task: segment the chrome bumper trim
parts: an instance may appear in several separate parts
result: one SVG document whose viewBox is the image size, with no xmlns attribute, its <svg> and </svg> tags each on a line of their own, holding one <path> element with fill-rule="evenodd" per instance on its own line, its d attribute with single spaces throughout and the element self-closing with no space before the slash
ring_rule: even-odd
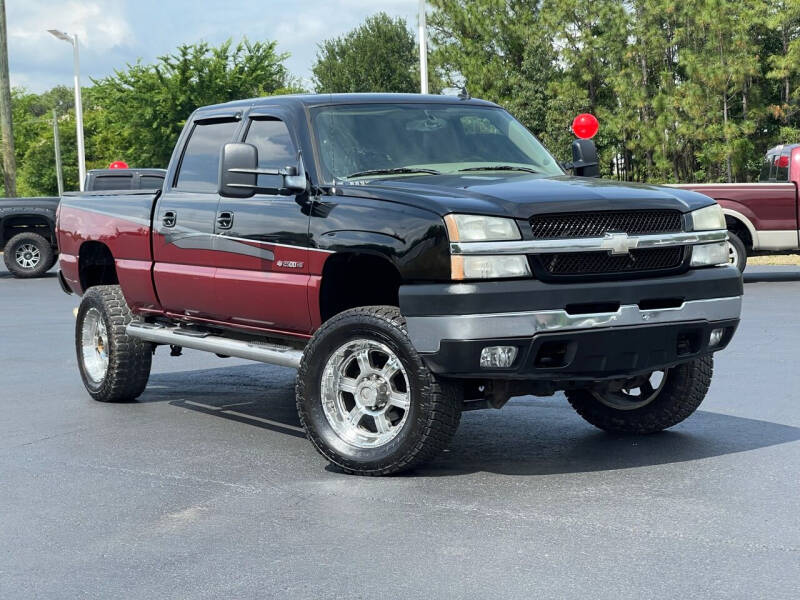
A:
<svg viewBox="0 0 800 600">
<path fill-rule="evenodd" d="M 719 242 L 728 240 L 727 230 L 713 230 L 709 231 L 668 233 L 631 236 L 625 234 L 607 233 L 604 237 L 564 239 L 480 242 L 450 242 L 450 250 L 453 255 L 538 254 L 584 252 L 589 251 L 606 251 L 616 254 L 626 254 L 631 249 L 645 249 L 681 245 Z"/>
<path fill-rule="evenodd" d="M 571 315 L 564 310 L 552 310 L 508 313 L 407 317 L 408 335 L 418 352 L 438 352 L 441 340 L 472 340 L 520 337 L 531 337 L 537 333 L 615 327 L 697 321 L 719 321 L 739 318 L 741 313 L 742 296 L 688 301 L 678 307 L 665 309 L 641 310 L 638 305 L 624 305 L 614 312 Z"/>
</svg>

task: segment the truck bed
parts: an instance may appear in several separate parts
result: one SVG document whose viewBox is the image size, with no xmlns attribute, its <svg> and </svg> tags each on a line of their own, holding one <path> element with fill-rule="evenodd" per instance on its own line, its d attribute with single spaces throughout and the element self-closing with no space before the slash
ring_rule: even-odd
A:
<svg viewBox="0 0 800 600">
<path fill-rule="evenodd" d="M 729 221 L 733 219 L 746 228 L 752 241 L 752 249 L 758 251 L 776 251 L 796 249 L 798 245 L 797 187 L 793 182 L 783 183 L 761 182 L 759 183 L 747 183 L 683 184 L 669 186 L 702 193 L 716 200 L 722 207 Z"/>
<path fill-rule="evenodd" d="M 60 249 L 61 270 L 66 283 L 74 292 L 80 294 L 84 292 L 78 267 L 79 250 L 84 242 L 100 242 L 111 251 L 120 281 L 125 281 L 125 286 L 136 293 L 130 295 L 142 299 L 137 306 L 143 308 L 155 308 L 157 304 L 151 278 L 152 256 L 150 242 L 151 216 L 154 204 L 161 192 L 149 190 L 124 190 L 120 191 L 67 193 L 62 197 L 58 218 L 58 241 Z M 84 252 L 90 251 L 84 246 Z"/>
</svg>

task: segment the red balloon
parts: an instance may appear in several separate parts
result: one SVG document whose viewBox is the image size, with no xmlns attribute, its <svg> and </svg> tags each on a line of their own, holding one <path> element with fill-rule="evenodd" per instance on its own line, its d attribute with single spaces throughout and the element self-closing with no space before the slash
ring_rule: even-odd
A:
<svg viewBox="0 0 800 600">
<path fill-rule="evenodd" d="M 588 113 L 584 113 L 579 115 L 573 120 L 572 127 L 572 131 L 578 138 L 585 139 L 590 139 L 596 135 L 599 129 L 599 123 L 597 119 L 594 115 Z"/>
<path fill-rule="evenodd" d="M 126 162 L 122 161 L 113 161 L 109 166 L 110 169 L 125 169 L 129 168 L 129 166 Z"/>
</svg>

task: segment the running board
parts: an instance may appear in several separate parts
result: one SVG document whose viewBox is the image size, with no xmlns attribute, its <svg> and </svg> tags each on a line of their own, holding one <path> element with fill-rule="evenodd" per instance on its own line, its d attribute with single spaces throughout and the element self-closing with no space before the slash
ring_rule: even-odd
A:
<svg viewBox="0 0 800 600">
<path fill-rule="evenodd" d="M 188 335 L 179 328 L 147 323 L 130 323 L 126 329 L 127 335 L 157 344 L 167 344 L 179 346 L 185 348 L 211 352 L 221 355 L 246 359 L 282 366 L 294 368 L 298 368 L 302 357 L 302 351 L 291 347 L 259 342 L 232 339 L 210 334 L 204 335 Z"/>
</svg>

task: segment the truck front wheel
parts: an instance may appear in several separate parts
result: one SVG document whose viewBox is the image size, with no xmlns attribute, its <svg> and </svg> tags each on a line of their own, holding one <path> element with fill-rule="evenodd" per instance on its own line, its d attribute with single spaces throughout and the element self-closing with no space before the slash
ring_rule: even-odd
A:
<svg viewBox="0 0 800 600">
<path fill-rule="evenodd" d="M 116 402 L 134 400 L 144 391 L 150 374 L 152 355 L 152 344 L 129 336 L 124 332 L 132 317 L 120 287 L 115 285 L 91 287 L 84 296 L 77 313 L 76 332 L 76 350 L 79 369 L 86 389 L 95 400 L 105 402 Z"/>
<path fill-rule="evenodd" d="M 645 434 L 661 431 L 677 424 L 689 417 L 699 406 L 705 397 L 711 381 L 713 370 L 713 357 L 708 355 L 666 370 L 652 373 L 620 383 L 587 389 L 567 391 L 567 398 L 578 414 L 591 424 L 603 430 L 616 433 Z"/>
<path fill-rule="evenodd" d="M 405 321 L 396 307 L 373 306 L 352 309 L 338 314 L 323 325 L 315 334 L 305 350 L 297 378 L 297 405 L 301 422 L 311 442 L 324 457 L 347 473 L 363 475 L 386 475 L 411 469 L 431 459 L 448 445 L 460 422 L 461 398 L 457 385 L 437 379 L 426 367 L 407 336 Z"/>
<path fill-rule="evenodd" d="M 740 272 L 744 272 L 747 262 L 747 249 L 740 237 L 731 231 L 728 231 L 729 241 L 728 239 L 729 259 L 729 263 L 737 268 Z"/>
</svg>

